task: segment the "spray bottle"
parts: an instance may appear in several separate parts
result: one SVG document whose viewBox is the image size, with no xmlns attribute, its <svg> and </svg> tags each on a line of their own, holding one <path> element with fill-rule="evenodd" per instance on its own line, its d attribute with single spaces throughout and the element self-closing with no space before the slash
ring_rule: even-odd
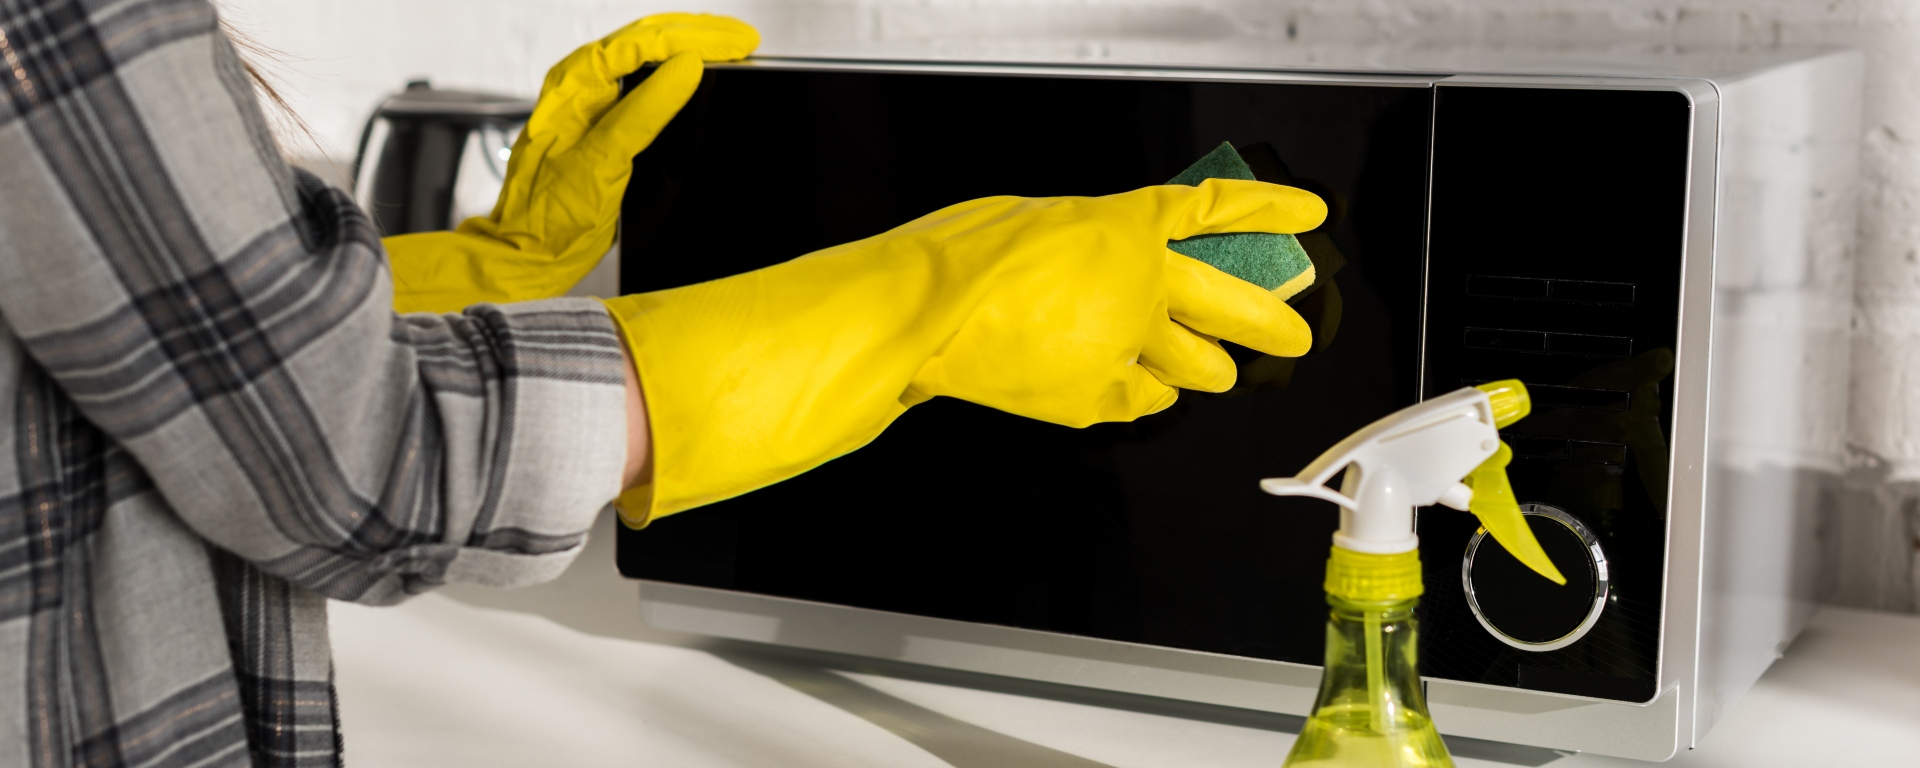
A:
<svg viewBox="0 0 1920 768">
<path fill-rule="evenodd" d="M 1326 451 L 1296 477 L 1263 479 L 1261 487 L 1269 494 L 1325 499 L 1342 507 L 1324 582 L 1330 610 L 1323 679 L 1311 716 L 1288 757 L 1285 766 L 1453 766 L 1451 759 L 1430 719 L 1418 679 L 1413 609 L 1423 591 L 1413 509 L 1436 503 L 1475 514 L 1489 534 L 1520 561 L 1556 583 L 1567 583 L 1532 535 L 1518 508 L 1504 469 L 1513 456 L 1496 431 L 1528 415 L 1531 401 L 1519 380 L 1505 380 L 1462 389 L 1410 406 L 1368 425 Z M 1339 492 L 1326 486 L 1336 472 L 1345 472 Z"/>
</svg>

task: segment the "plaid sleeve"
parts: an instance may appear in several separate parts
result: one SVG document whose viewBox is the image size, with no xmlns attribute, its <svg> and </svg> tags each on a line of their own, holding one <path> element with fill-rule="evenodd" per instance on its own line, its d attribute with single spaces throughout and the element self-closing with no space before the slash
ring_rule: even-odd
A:
<svg viewBox="0 0 1920 768">
<path fill-rule="evenodd" d="M 207 0 L 0 0 L 0 274 L 0 315 L 83 414 L 132 455 L 195 533 L 271 573 L 330 597 L 383 604 L 448 580 L 508 585 L 550 578 L 569 562 L 596 512 L 617 494 L 625 447 L 622 355 L 615 329 L 597 302 L 567 299 L 475 308 L 459 316 L 394 315 L 390 279 L 376 232 L 348 197 L 288 168 L 267 129 L 244 71 Z"/>
</svg>

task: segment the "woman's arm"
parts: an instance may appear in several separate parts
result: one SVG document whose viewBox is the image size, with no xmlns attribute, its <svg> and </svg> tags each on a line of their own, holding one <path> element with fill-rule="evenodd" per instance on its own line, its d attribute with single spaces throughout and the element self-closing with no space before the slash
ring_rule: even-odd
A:
<svg viewBox="0 0 1920 768">
<path fill-rule="evenodd" d="M 7 68 L 0 73 L 0 288 L 0 316 L 83 414 L 135 457 L 166 501 L 197 534 L 277 575 L 333 598 L 386 603 L 445 581 L 522 584 L 556 575 L 576 551 L 594 514 L 620 491 L 626 465 L 646 454 L 627 440 L 632 370 L 605 310 L 597 302 L 565 299 L 473 308 L 460 315 L 395 315 L 391 281 L 375 231 L 349 198 L 288 167 L 279 156 L 240 63 L 205 0 L 143 0 L 94 6 L 29 0 L 27 11 L 3 14 Z"/>
</svg>

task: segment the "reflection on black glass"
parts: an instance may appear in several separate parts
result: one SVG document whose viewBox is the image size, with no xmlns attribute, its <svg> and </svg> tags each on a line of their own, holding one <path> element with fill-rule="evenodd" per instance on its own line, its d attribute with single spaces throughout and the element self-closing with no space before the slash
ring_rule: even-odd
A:
<svg viewBox="0 0 1920 768">
<path fill-rule="evenodd" d="M 1537 392 L 1534 414 L 1511 427 L 1514 437 L 1510 439 L 1517 456 L 1562 459 L 1593 464 L 1624 465 L 1629 454 L 1634 457 L 1638 478 L 1650 501 L 1665 500 L 1668 447 L 1660 422 L 1658 387 L 1673 374 L 1672 349 L 1661 347 L 1628 359 L 1597 366 L 1558 386 L 1529 386 L 1530 392 Z M 1556 469 L 1554 498 L 1578 505 L 1583 500 L 1588 510 L 1603 511 L 1621 509 L 1620 491 L 1616 486 L 1623 473 L 1566 464 Z M 1569 407 L 1555 407 L 1556 398 L 1580 403 Z M 1524 452 L 1516 441 L 1526 441 L 1533 453 Z"/>
</svg>

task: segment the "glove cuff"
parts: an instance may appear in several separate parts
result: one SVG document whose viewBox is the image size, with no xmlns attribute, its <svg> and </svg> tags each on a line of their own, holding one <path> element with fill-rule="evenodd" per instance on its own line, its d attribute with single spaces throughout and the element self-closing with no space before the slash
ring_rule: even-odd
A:
<svg viewBox="0 0 1920 768">
<path fill-rule="evenodd" d="M 646 528 L 652 521 L 653 483 L 649 481 L 622 492 L 613 505 L 622 523 L 631 529 L 638 530 Z"/>
<path fill-rule="evenodd" d="M 601 300 L 628 342 L 645 399 L 651 431 L 652 482 L 623 492 L 616 506 L 626 524 L 633 528 L 681 511 L 730 498 L 798 475 L 869 443 L 906 409 L 900 398 L 907 377 L 882 365 L 875 368 L 874 354 L 810 367 L 780 360 L 768 350 L 802 348 L 818 339 L 785 344 L 781 329 L 756 325 L 745 302 L 754 294 L 732 295 L 721 286 L 705 285 Z M 814 386 L 797 386 L 795 377 L 803 377 Z"/>
</svg>

